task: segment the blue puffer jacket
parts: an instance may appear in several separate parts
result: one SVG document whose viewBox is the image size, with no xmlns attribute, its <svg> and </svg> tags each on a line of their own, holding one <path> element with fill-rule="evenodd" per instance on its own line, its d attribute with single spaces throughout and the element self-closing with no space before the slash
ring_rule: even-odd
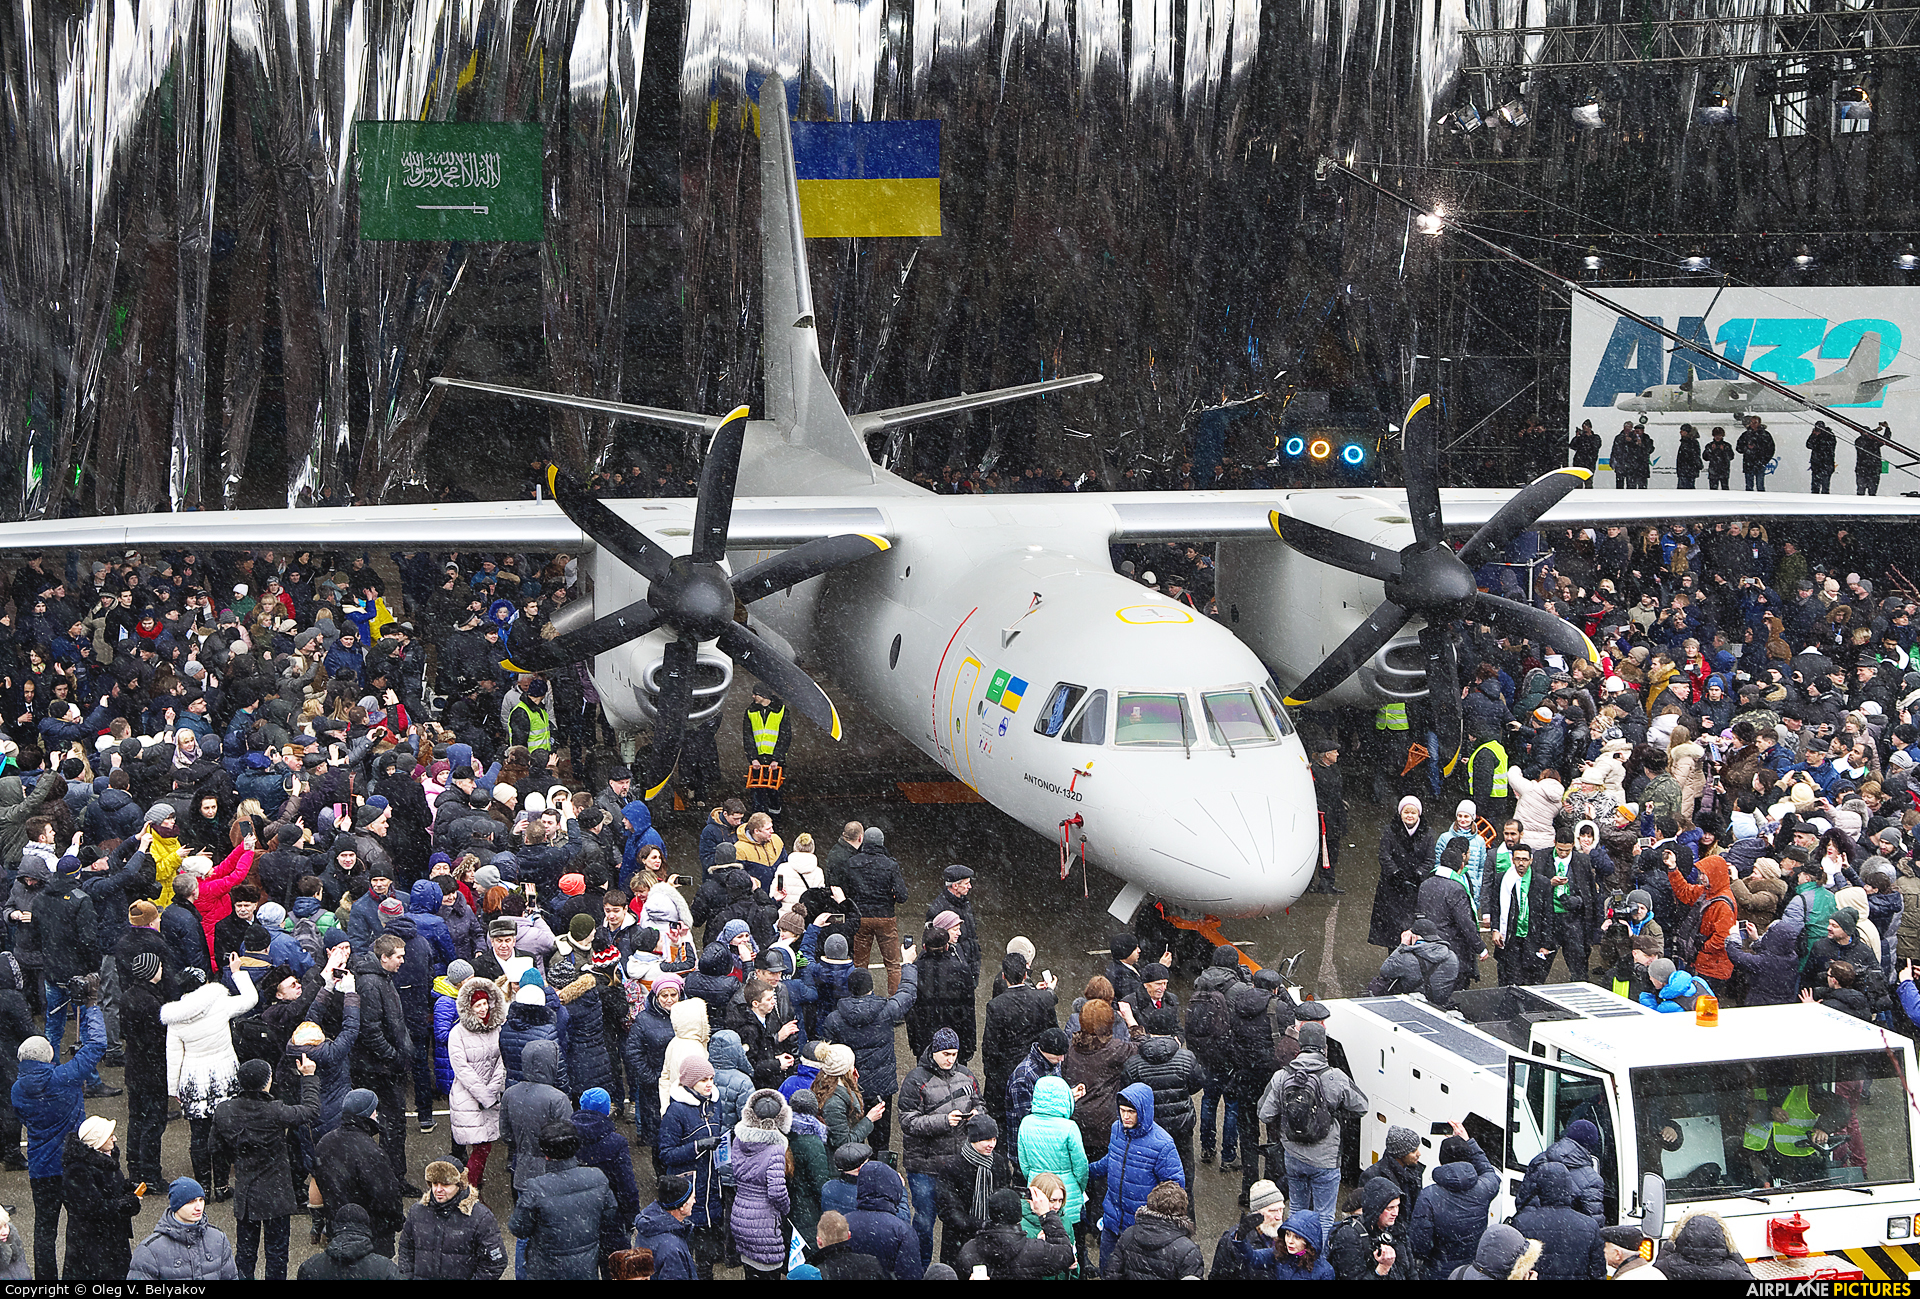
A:
<svg viewBox="0 0 1920 1299">
<path fill-rule="evenodd" d="M 60 1065 L 27 1060 L 18 1061 L 18 1076 L 12 1087 L 12 1104 L 28 1134 L 28 1171 L 31 1179 L 63 1176 L 63 1152 L 66 1135 L 75 1132 L 86 1118 L 84 1081 L 106 1052 L 105 1039 L 81 1042 L 75 1057 Z"/>
<path fill-rule="evenodd" d="M 596 1111 L 579 1111 L 572 1115 L 570 1120 L 579 1138 L 579 1148 L 576 1158 L 580 1164 L 600 1169 L 606 1175 L 625 1222 L 639 1213 L 641 1205 L 634 1169 L 632 1149 L 624 1136 L 615 1127 L 612 1118 Z"/>
<path fill-rule="evenodd" d="M 1423 1190 L 1416 1201 L 1409 1226 L 1408 1243 L 1426 1278 L 1443 1279 L 1472 1261 L 1480 1238 L 1488 1226 L 1488 1211 L 1498 1191 L 1501 1177 L 1475 1142 L 1467 1142 L 1468 1159 L 1442 1164 L 1433 1171 L 1431 1185 Z"/>
<path fill-rule="evenodd" d="M 673 1037 L 673 1028 L 668 1012 L 660 1007 L 655 993 L 649 993 L 642 1009 L 635 1017 L 625 1042 L 623 1050 L 631 1090 L 636 1102 L 634 1108 L 637 1137 L 648 1143 L 657 1130 L 659 1109 L 652 1085 L 663 1069 L 666 1050 Z"/>
<path fill-rule="evenodd" d="M 1161 1181 L 1172 1181 L 1185 1187 L 1184 1171 L 1175 1142 L 1154 1120 L 1153 1089 L 1144 1082 L 1128 1085 L 1120 1091 L 1120 1101 L 1138 1111 L 1136 1125 L 1128 1129 L 1118 1117 L 1113 1123 L 1107 1155 L 1089 1165 L 1089 1175 L 1107 1177 L 1106 1197 L 1103 1203 L 1103 1227 L 1116 1233 L 1133 1224 L 1136 1212 L 1143 1207 L 1149 1194 Z"/>
<path fill-rule="evenodd" d="M 638 856 L 643 848 L 649 846 L 659 847 L 665 854 L 665 843 L 658 831 L 654 829 L 650 811 L 644 801 L 636 799 L 627 803 L 622 810 L 623 819 L 634 828 L 626 834 L 620 877 L 622 881 L 628 880 L 636 867 Z M 703 862 L 707 855 L 702 853 Z"/>
<path fill-rule="evenodd" d="M 435 980 L 433 1004 L 434 1066 L 439 1093 L 451 1096 L 453 1076 L 448 1050 L 448 1038 L 452 1028 L 458 1021 L 457 993 L 446 991 L 453 986 L 443 978 Z"/>
<path fill-rule="evenodd" d="M 1639 999 L 1641 1003 L 1662 1013 L 1678 1013 L 1692 1010 L 1694 998 L 1711 993 L 1712 989 L 1705 980 L 1682 969 L 1677 969 L 1655 996 L 1653 992 L 1641 993 Z"/>
<path fill-rule="evenodd" d="M 693 1212 L 689 1222 L 696 1227 L 717 1226 L 725 1218 L 720 1181 L 714 1175 L 714 1151 L 697 1152 L 696 1144 L 706 1138 L 720 1139 L 725 1130 L 720 1123 L 718 1103 L 676 1085 L 671 1091 L 668 1106 L 661 1119 L 658 1149 L 661 1175 L 686 1175 L 694 1181 Z"/>
<path fill-rule="evenodd" d="M 918 1237 L 913 1227 L 901 1219 L 898 1212 L 905 1195 L 905 1186 L 898 1173 L 876 1158 L 863 1166 L 856 1177 L 857 1209 L 845 1215 L 851 1230 L 851 1252 L 873 1256 L 890 1279 L 918 1281 L 924 1278 L 924 1266 Z"/>
<path fill-rule="evenodd" d="M 551 1042 L 561 1051 L 562 1061 L 560 1075 L 555 1084 L 562 1090 L 571 1093 L 565 1062 L 563 1026 L 556 1011 L 550 1005 L 535 1005 L 524 1003 L 516 998 L 500 1031 L 500 1045 L 510 1084 L 524 1080 L 522 1057 L 526 1045 L 535 1040 Z"/>
<path fill-rule="evenodd" d="M 754 1089 L 749 1059 L 737 1031 L 723 1030 L 712 1035 L 707 1045 L 707 1057 L 715 1072 L 715 1083 L 723 1126 L 728 1133 L 739 1123 Z"/>
<path fill-rule="evenodd" d="M 876 993 L 845 997 L 823 1022 L 821 1034 L 826 1040 L 848 1046 L 854 1051 L 863 1094 L 870 1100 L 892 1096 L 897 1092 L 899 1075 L 895 1050 L 895 1026 L 903 1022 L 918 993 L 918 970 L 913 963 L 902 966 L 900 990 L 892 998 L 883 998 Z"/>
<path fill-rule="evenodd" d="M 449 963 L 470 953 L 459 953 L 441 911 L 444 894 L 437 881 L 422 879 L 414 883 L 407 897 L 407 913 L 412 919 L 419 935 L 429 943 L 434 953 L 434 974 L 444 974 Z"/>
<path fill-rule="evenodd" d="M 601 1000 L 603 996 L 624 996 L 624 992 L 602 987 L 594 975 L 584 974 L 559 991 L 568 1011 L 565 1047 L 571 1094 L 576 1098 L 582 1092 L 595 1086 L 612 1091 L 613 1069 L 607 1040 L 605 1016 Z M 629 1214 L 637 1213 L 639 1205 L 635 1204 Z"/>
</svg>

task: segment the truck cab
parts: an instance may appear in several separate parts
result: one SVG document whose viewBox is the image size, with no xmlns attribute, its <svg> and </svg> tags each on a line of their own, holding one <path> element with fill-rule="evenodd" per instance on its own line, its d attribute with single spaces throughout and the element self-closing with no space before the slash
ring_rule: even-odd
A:
<svg viewBox="0 0 1920 1299">
<path fill-rule="evenodd" d="M 1514 1213 L 1516 1193 L 1530 1163 L 1585 1118 L 1602 1134 L 1594 1162 L 1604 1179 L 1607 1223 L 1642 1215 L 1647 1174 L 1658 1178 L 1671 1215 L 1702 1208 L 1718 1213 L 1759 1277 L 1838 1275 L 1901 1279 L 1920 1266 L 1920 1244 L 1909 1257 L 1919 1214 L 1910 1040 L 1818 1004 L 1720 1010 L 1716 1026 L 1701 1026 L 1693 1014 L 1662 1014 L 1589 984 L 1465 990 L 1450 1015 L 1415 995 L 1328 1001 L 1328 1030 L 1335 1057 L 1372 1101 L 1358 1133 L 1362 1164 L 1378 1159 L 1390 1125 L 1422 1134 L 1422 1160 L 1432 1169 L 1449 1120 L 1459 1119 L 1503 1176 L 1491 1220 Z"/>
</svg>

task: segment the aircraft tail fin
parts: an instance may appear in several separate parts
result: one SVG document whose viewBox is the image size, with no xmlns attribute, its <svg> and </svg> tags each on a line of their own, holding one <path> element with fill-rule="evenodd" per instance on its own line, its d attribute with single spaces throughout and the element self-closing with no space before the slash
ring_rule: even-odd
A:
<svg viewBox="0 0 1920 1299">
<path fill-rule="evenodd" d="M 1878 332 L 1870 331 L 1863 334 L 1851 353 L 1840 374 L 1843 379 L 1857 383 L 1864 383 L 1879 377 L 1881 370 L 1881 337 Z"/>
<path fill-rule="evenodd" d="M 769 75 L 760 92 L 764 377 L 766 417 L 779 427 L 784 437 L 874 477 L 874 466 L 863 439 L 849 419 L 821 365 L 797 187 L 797 179 L 785 82 Z"/>
</svg>

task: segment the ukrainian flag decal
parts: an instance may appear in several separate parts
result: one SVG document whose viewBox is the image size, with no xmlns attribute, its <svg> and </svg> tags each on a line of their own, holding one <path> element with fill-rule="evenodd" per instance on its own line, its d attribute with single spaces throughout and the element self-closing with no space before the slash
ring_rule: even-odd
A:
<svg viewBox="0 0 1920 1299">
<path fill-rule="evenodd" d="M 986 697 L 989 702 L 996 703 L 1010 712 L 1017 712 L 1029 683 L 1003 670 L 995 672 L 989 684 Z"/>
<path fill-rule="evenodd" d="M 793 122 L 792 127 L 797 186 L 804 232 L 808 238 L 935 236 L 941 234 L 940 201 L 940 124 L 938 120 L 865 122 Z"/>
</svg>

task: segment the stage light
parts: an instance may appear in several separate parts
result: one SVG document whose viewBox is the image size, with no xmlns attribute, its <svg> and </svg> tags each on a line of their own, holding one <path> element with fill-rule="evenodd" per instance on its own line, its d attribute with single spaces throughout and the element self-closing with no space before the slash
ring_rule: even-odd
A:
<svg viewBox="0 0 1920 1299">
<path fill-rule="evenodd" d="M 1525 126 L 1531 118 L 1524 103 L 1516 96 L 1502 104 L 1499 110 L 1499 116 L 1507 125 L 1517 128 Z"/>
<path fill-rule="evenodd" d="M 1706 95 L 1693 114 L 1697 123 L 1707 126 L 1717 126 L 1730 125 L 1738 120 L 1733 107 L 1733 92 L 1723 81 Z"/>
<path fill-rule="evenodd" d="M 1909 242 L 1896 259 L 1896 265 L 1903 271 L 1910 271 L 1920 270 L 1920 252 L 1916 252 L 1914 244 Z"/>
<path fill-rule="evenodd" d="M 1585 129 L 1600 129 L 1606 125 L 1605 113 L 1599 89 L 1594 86 L 1587 91 L 1585 99 L 1571 110 L 1571 117 L 1576 125 Z"/>
<path fill-rule="evenodd" d="M 1711 258 L 1703 254 L 1700 247 L 1696 246 L 1689 255 L 1683 259 L 1680 265 L 1682 269 L 1692 273 L 1711 273 Z"/>
<path fill-rule="evenodd" d="M 1483 119 L 1478 109 L 1469 103 L 1455 110 L 1451 115 L 1454 124 L 1465 134 L 1470 134 L 1482 128 Z"/>
<path fill-rule="evenodd" d="M 1341 450 L 1341 459 L 1350 466 L 1359 466 L 1365 462 L 1365 450 L 1358 444 L 1348 444 Z"/>
<path fill-rule="evenodd" d="M 1603 268 L 1603 259 L 1599 254 L 1596 246 L 1589 246 L 1582 262 L 1583 268 L 1590 273 L 1597 273 Z"/>
<path fill-rule="evenodd" d="M 1811 268 L 1816 264 L 1816 260 L 1808 246 L 1803 243 L 1791 260 L 1796 268 L 1803 270 Z"/>
<path fill-rule="evenodd" d="M 1285 454 L 1291 457 L 1297 457 L 1303 454 L 1306 446 L 1305 439 L 1299 436 L 1295 436 L 1288 439 L 1285 445 Z"/>
<path fill-rule="evenodd" d="M 1415 221 L 1416 228 L 1422 233 L 1430 235 L 1437 235 L 1444 228 L 1445 216 L 1444 208 L 1436 206 L 1431 213 L 1422 213 L 1416 216 Z"/>
<path fill-rule="evenodd" d="M 1839 119 L 1844 120 L 1870 120 L 1873 112 L 1869 88 L 1862 79 L 1836 93 L 1836 103 Z"/>
<path fill-rule="evenodd" d="M 1309 448 L 1309 454 L 1313 460 L 1319 461 L 1327 459 L 1332 452 L 1331 443 L 1324 439 L 1315 439 Z"/>
</svg>

